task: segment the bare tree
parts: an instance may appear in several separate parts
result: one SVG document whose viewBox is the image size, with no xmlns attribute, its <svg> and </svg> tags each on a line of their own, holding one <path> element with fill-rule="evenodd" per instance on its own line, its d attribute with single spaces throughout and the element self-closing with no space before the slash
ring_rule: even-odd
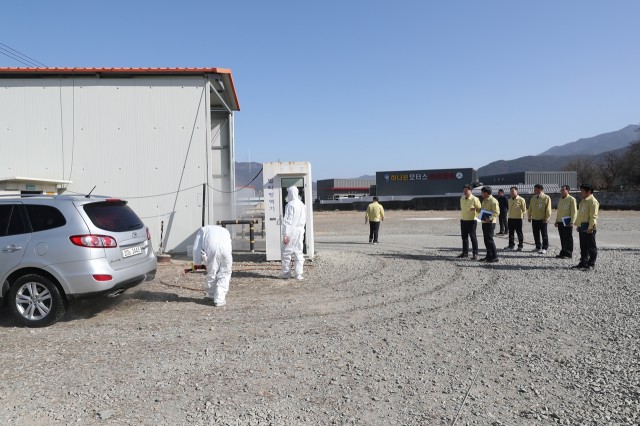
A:
<svg viewBox="0 0 640 426">
<path fill-rule="evenodd" d="M 638 141 L 631 143 L 621 162 L 621 183 L 628 189 L 635 189 L 640 188 L 640 139 Z"/>
<path fill-rule="evenodd" d="M 621 162 L 618 156 L 612 153 L 605 153 L 598 163 L 598 169 L 600 173 L 601 181 L 601 189 L 605 189 L 609 191 L 616 190 L 620 187 L 618 180 L 621 169 Z"/>
<path fill-rule="evenodd" d="M 600 171 L 591 157 L 576 157 L 570 161 L 562 168 L 567 171 L 577 171 L 577 181 L 578 185 L 588 183 L 599 189 L 601 180 Z"/>
</svg>

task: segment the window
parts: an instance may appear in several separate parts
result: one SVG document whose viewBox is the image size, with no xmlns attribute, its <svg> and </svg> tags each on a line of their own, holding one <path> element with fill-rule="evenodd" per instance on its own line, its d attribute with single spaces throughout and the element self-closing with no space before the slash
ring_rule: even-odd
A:
<svg viewBox="0 0 640 426">
<path fill-rule="evenodd" d="M 29 233 L 29 228 L 26 222 L 19 205 L 0 205 L 0 236 L 8 236 Z"/>
<path fill-rule="evenodd" d="M 0 205 L 0 236 L 4 236 L 7 235 L 7 230 L 13 206 L 11 205 Z"/>
<path fill-rule="evenodd" d="M 43 231 L 63 226 L 66 224 L 66 220 L 62 213 L 57 209 L 51 206 L 43 205 L 25 205 L 29 219 L 33 232 Z"/>
<path fill-rule="evenodd" d="M 108 201 L 88 204 L 83 207 L 85 211 L 94 225 L 103 230 L 115 232 L 122 232 L 139 229 L 144 227 L 144 225 L 138 216 L 128 207 L 124 201 Z"/>
</svg>

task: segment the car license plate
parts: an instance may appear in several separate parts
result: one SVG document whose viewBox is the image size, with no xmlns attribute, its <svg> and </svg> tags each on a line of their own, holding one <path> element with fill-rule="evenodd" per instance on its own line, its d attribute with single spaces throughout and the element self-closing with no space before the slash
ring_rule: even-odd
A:
<svg viewBox="0 0 640 426">
<path fill-rule="evenodd" d="M 123 259 L 124 258 L 129 257 L 134 255 L 141 254 L 141 247 L 139 246 L 134 246 L 136 247 L 127 248 L 122 250 Z"/>
</svg>

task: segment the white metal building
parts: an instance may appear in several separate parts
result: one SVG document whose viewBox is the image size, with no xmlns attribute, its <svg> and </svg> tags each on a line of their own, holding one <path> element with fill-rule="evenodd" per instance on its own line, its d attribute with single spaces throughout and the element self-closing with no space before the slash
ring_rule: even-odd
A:
<svg viewBox="0 0 640 426">
<path fill-rule="evenodd" d="M 126 199 L 150 228 L 155 249 L 159 246 L 162 223 L 164 228 L 162 244 L 165 252 L 184 252 L 203 221 L 208 224 L 235 218 L 234 189 L 234 112 L 240 109 L 230 69 L 215 68 L 0 68 L 0 193 L 31 193 L 55 189 L 60 193 L 92 193 Z"/>
</svg>

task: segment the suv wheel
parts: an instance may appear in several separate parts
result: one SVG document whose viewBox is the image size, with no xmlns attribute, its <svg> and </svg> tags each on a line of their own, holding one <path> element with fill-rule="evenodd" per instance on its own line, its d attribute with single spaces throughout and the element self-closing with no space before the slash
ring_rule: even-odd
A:
<svg viewBox="0 0 640 426">
<path fill-rule="evenodd" d="M 10 308 L 13 314 L 20 323 L 29 327 L 41 327 L 49 325 L 61 319 L 65 312 L 65 303 L 56 285 L 49 279 L 37 274 L 30 274 L 19 278 L 14 282 L 9 291 L 9 298 Z"/>
</svg>

